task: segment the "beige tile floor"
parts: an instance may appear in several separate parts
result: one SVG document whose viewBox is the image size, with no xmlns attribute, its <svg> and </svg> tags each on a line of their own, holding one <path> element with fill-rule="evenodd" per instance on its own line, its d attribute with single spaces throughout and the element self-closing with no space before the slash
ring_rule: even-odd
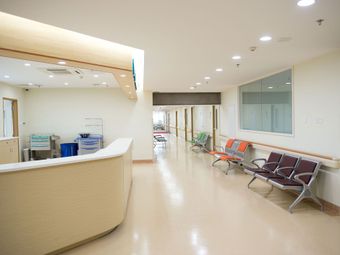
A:
<svg viewBox="0 0 340 255">
<path fill-rule="evenodd" d="M 162 255 L 173 254 L 178 255 L 271 254 L 305 254 L 340 255 L 340 217 L 328 216 L 317 209 L 305 203 L 300 204 L 292 215 L 287 211 L 287 207 L 295 199 L 290 195 L 275 189 L 270 192 L 270 186 L 260 181 L 255 181 L 251 189 L 247 189 L 246 185 L 251 178 L 238 170 L 232 171 L 228 175 L 222 174 L 223 162 L 216 168 L 210 166 L 212 159 L 208 154 L 191 152 L 188 145 L 181 141 L 171 138 L 166 148 L 160 147 L 155 150 L 157 161 L 152 164 L 135 164 L 134 169 L 134 180 L 126 220 L 111 234 L 66 252 L 65 254 L 82 255 L 92 254 L 99 255 Z"/>
</svg>

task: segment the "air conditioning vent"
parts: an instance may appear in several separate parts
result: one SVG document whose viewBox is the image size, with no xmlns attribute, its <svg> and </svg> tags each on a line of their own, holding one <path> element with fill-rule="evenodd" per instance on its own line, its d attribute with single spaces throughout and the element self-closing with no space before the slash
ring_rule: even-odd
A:
<svg viewBox="0 0 340 255">
<path fill-rule="evenodd" d="M 81 70 L 73 68 L 42 68 L 41 70 L 49 75 L 59 76 L 62 75 L 74 75 L 82 77 L 83 74 Z"/>
<path fill-rule="evenodd" d="M 47 70 L 46 68 L 46 71 L 54 75 L 70 75 L 73 73 L 69 71 L 70 70 L 64 69 L 58 69 L 54 68 L 52 69 L 48 68 Z"/>
</svg>

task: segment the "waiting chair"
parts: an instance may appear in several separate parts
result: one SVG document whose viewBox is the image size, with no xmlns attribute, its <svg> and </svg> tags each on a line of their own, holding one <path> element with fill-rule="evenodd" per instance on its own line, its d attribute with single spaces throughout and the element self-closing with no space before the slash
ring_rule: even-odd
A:
<svg viewBox="0 0 340 255">
<path fill-rule="evenodd" d="M 192 149 L 196 147 L 198 148 L 202 150 L 202 149 L 206 151 L 207 151 L 207 148 L 206 148 L 209 136 L 209 135 L 204 132 L 200 132 L 197 136 L 193 141 L 191 141 L 192 144 L 191 149 L 194 150 Z"/>
<path fill-rule="evenodd" d="M 215 159 L 217 160 L 213 161 L 212 166 L 214 166 L 214 164 L 221 160 L 221 156 L 232 155 L 235 153 L 238 146 L 240 142 L 238 140 L 232 138 L 228 139 L 224 148 L 221 146 L 215 146 L 215 149 L 218 148 L 222 149 L 219 152 L 218 150 L 212 151 L 209 152 L 210 155 L 213 155 L 217 158 Z"/>
<path fill-rule="evenodd" d="M 250 143 L 245 141 L 240 141 L 239 145 L 238 145 L 237 149 L 233 155 L 222 155 L 219 159 L 228 163 L 228 167 L 226 171 L 226 174 L 228 174 L 229 170 L 232 170 L 231 163 L 242 166 L 242 162 L 244 161 L 245 155 L 247 150 L 250 145 Z"/>
<path fill-rule="evenodd" d="M 292 175 L 289 179 L 281 176 L 277 178 L 271 178 L 268 182 L 274 186 L 282 190 L 290 190 L 300 192 L 299 196 L 296 199 L 289 207 L 289 212 L 292 213 L 293 208 L 301 201 L 305 198 L 310 198 L 320 206 L 323 211 L 323 206 L 317 197 L 316 197 L 311 188 L 312 185 L 315 180 L 321 165 L 321 163 L 317 161 L 302 158 L 299 162 L 297 166 L 294 170 Z M 278 174 L 280 174 L 281 170 L 278 170 Z"/>
<path fill-rule="evenodd" d="M 251 181 L 248 185 L 249 188 L 250 183 L 254 181 L 256 178 L 260 179 L 264 181 L 267 181 L 272 178 L 279 178 L 283 177 L 286 178 L 290 178 L 292 175 L 295 168 L 298 163 L 299 159 L 299 157 L 294 155 L 284 154 L 281 159 L 277 167 L 274 172 L 256 173 L 255 174 L 255 179 Z"/>
<path fill-rule="evenodd" d="M 255 177 L 248 183 L 248 186 L 256 179 L 255 174 L 262 173 L 274 173 L 274 172 L 279 165 L 279 163 L 283 155 L 281 153 L 275 152 L 271 152 L 268 158 L 269 159 L 262 158 L 258 158 L 251 161 L 250 164 L 243 165 L 244 171 L 246 173 Z M 260 166 L 259 162 L 263 162 L 264 163 Z"/>
</svg>

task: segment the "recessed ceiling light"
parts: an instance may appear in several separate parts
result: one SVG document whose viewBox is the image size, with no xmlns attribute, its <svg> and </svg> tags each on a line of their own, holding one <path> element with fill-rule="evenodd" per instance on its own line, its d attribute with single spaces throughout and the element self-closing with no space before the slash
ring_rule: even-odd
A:
<svg viewBox="0 0 340 255">
<path fill-rule="evenodd" d="M 200 82 L 196 82 L 196 85 L 201 85 L 201 83 Z"/>
<path fill-rule="evenodd" d="M 94 78 L 98 78 L 100 76 L 98 74 L 94 74 L 93 76 Z"/>
<path fill-rule="evenodd" d="M 210 80 L 212 78 L 208 76 L 207 76 L 203 78 L 206 80 Z"/>
<path fill-rule="evenodd" d="M 233 60 L 237 60 L 241 59 L 241 56 L 237 55 L 236 55 L 232 57 Z"/>
<path fill-rule="evenodd" d="M 224 70 L 221 68 L 217 68 L 216 71 L 218 72 L 222 72 Z"/>
<path fill-rule="evenodd" d="M 67 82 L 65 82 L 64 85 L 67 86 L 70 84 Z"/>
<path fill-rule="evenodd" d="M 286 82 L 286 85 L 291 85 L 291 82 Z"/>
<path fill-rule="evenodd" d="M 120 74 L 120 77 L 125 78 L 126 76 L 126 74 Z"/>
<path fill-rule="evenodd" d="M 9 79 L 11 77 L 8 75 L 4 75 L 4 78 Z"/>
<path fill-rule="evenodd" d="M 125 85 L 126 88 L 130 88 L 130 85 Z"/>
<path fill-rule="evenodd" d="M 297 3 L 298 6 L 303 7 L 311 6 L 311 5 L 315 4 L 315 0 L 299 0 Z"/>
<path fill-rule="evenodd" d="M 189 89 L 191 90 L 193 90 L 197 87 L 193 86 L 190 86 Z"/>
<path fill-rule="evenodd" d="M 273 87 L 271 86 L 269 86 L 268 89 L 273 89 Z"/>
<path fill-rule="evenodd" d="M 57 62 L 59 63 L 57 64 L 61 65 L 65 65 L 66 63 L 66 62 L 62 60 Z"/>
<path fill-rule="evenodd" d="M 49 75 L 49 78 L 53 78 L 54 76 L 53 75 Z"/>
<path fill-rule="evenodd" d="M 24 66 L 28 67 L 32 65 L 29 63 L 24 63 Z"/>
<path fill-rule="evenodd" d="M 107 82 L 103 82 L 100 84 L 105 85 L 107 84 Z"/>
<path fill-rule="evenodd" d="M 266 42 L 267 41 L 271 41 L 272 39 L 272 37 L 267 35 L 266 36 L 262 36 L 260 39 L 260 41 Z"/>
<path fill-rule="evenodd" d="M 29 86 L 33 86 L 33 83 L 29 82 L 31 83 L 28 83 Z"/>
</svg>

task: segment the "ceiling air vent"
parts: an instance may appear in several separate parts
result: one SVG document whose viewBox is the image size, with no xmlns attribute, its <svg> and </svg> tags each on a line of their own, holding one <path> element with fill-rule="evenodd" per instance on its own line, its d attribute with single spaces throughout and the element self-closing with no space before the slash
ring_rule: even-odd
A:
<svg viewBox="0 0 340 255">
<path fill-rule="evenodd" d="M 72 72 L 67 69 L 63 68 L 62 69 L 60 68 L 50 68 L 46 69 L 46 71 L 54 75 L 72 75 Z"/>
<path fill-rule="evenodd" d="M 83 74 L 81 70 L 73 68 L 42 68 L 41 70 L 46 73 L 50 75 L 58 76 L 63 75 L 71 75 L 82 76 Z"/>
</svg>

